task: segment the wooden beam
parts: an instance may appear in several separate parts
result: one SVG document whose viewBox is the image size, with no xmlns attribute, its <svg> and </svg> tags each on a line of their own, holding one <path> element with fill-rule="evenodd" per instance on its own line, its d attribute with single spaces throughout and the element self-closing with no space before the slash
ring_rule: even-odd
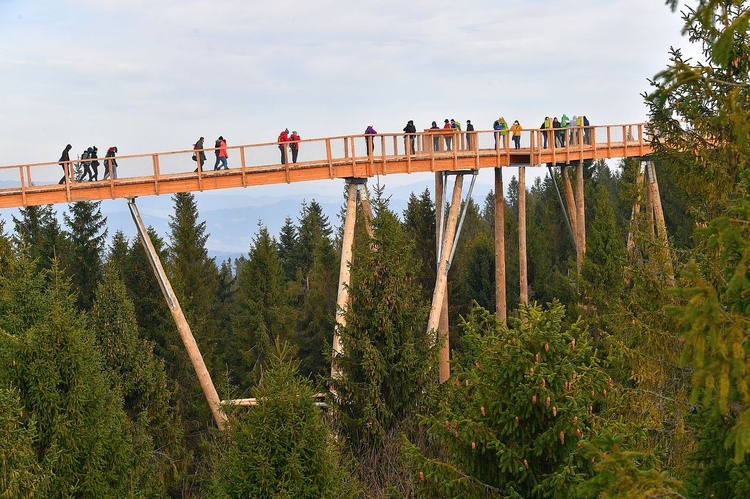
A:
<svg viewBox="0 0 750 499">
<path fill-rule="evenodd" d="M 498 319 L 504 322 L 507 320 L 506 283 L 506 274 L 504 222 L 504 192 L 501 168 L 495 168 L 495 215 L 494 219 L 495 227 L 494 233 L 495 253 L 495 275 L 496 315 Z"/>
<path fill-rule="evenodd" d="M 174 320 L 181 338 L 188 354 L 214 418 L 219 429 L 223 429 L 226 422 L 226 416 L 221 407 L 221 402 L 188 323 L 182 311 L 178 300 L 164 271 L 159 258 L 141 218 L 134 199 L 129 199 L 128 204 L 132 217 L 135 223 L 143 246 Z"/>
<path fill-rule="evenodd" d="M 519 225 L 518 229 L 519 239 L 519 269 L 520 291 L 520 304 L 528 304 L 528 287 L 527 264 L 526 217 L 526 200 L 525 177 L 525 166 L 519 166 L 518 171 L 519 178 L 518 181 L 518 207 Z"/>
<path fill-rule="evenodd" d="M 337 356 L 342 355 L 343 349 L 340 340 L 340 329 L 346 326 L 346 322 L 345 313 L 348 308 L 349 294 L 348 290 L 351 280 L 351 270 L 352 252 L 356 219 L 356 185 L 352 182 L 348 182 L 348 190 L 347 209 L 345 219 L 344 232 L 342 240 L 341 257 L 337 300 L 336 319 L 337 324 L 334 331 L 333 342 L 333 358 L 331 370 L 333 380 L 340 378 L 340 372 L 335 360 Z"/>
<path fill-rule="evenodd" d="M 577 246 L 577 271 L 580 274 L 586 249 L 585 217 L 584 194 L 583 169 L 583 162 L 579 162 L 576 167 L 576 191 L 575 195 L 576 207 L 576 224 Z"/>
<path fill-rule="evenodd" d="M 438 264 L 438 268 L 430 313 L 427 326 L 428 331 L 433 331 L 437 333 L 442 310 L 448 308 L 444 306 L 447 289 L 447 274 L 449 266 L 449 260 L 452 250 L 455 237 L 460 206 L 463 180 L 463 175 L 457 175 L 454 186 L 452 199 L 445 230 L 442 238 L 441 249 Z M 444 337 L 436 336 L 436 340 L 441 342 L 440 383 L 446 381 L 450 377 L 449 356 L 449 339 L 447 333 Z"/>
</svg>

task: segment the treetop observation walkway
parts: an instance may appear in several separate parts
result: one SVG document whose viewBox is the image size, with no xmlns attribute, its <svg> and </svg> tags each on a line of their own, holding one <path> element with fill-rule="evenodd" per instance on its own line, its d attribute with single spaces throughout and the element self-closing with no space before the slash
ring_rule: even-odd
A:
<svg viewBox="0 0 750 499">
<path fill-rule="evenodd" d="M 76 181 L 78 172 L 87 160 L 71 160 L 65 173 L 66 181 L 58 185 L 63 169 L 57 161 L 20 165 L 0 166 L 0 181 L 18 186 L 0 189 L 0 208 L 123 198 L 329 179 L 366 178 L 378 175 L 463 171 L 514 166 L 573 164 L 586 160 L 649 156 L 653 150 L 647 136 L 647 123 L 621 124 L 557 129 L 526 129 L 522 131 L 520 148 L 515 150 L 510 130 L 504 135 L 495 130 L 461 131 L 454 129 L 439 129 L 413 133 L 385 133 L 369 136 L 361 134 L 299 140 L 299 162 L 292 164 L 288 143 L 284 147 L 287 164 L 282 164 L 278 141 L 228 147 L 229 170 L 213 170 L 215 148 L 205 149 L 207 158 L 202 171 L 194 172 L 197 163 L 190 158 L 196 152 L 192 149 L 177 151 L 116 156 L 118 179 L 91 181 Z M 100 179 L 107 168 L 104 157 L 98 157 Z M 565 134 L 565 147 L 560 146 L 555 139 L 557 131 Z M 372 140 L 372 153 L 368 154 L 367 143 Z M 548 147 L 544 148 L 544 133 L 547 137 Z M 411 136 L 415 150 L 411 155 Z"/>
</svg>

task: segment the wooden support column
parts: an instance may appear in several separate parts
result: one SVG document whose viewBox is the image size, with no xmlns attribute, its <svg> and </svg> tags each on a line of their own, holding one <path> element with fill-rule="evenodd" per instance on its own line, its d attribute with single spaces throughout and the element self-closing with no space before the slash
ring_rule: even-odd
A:
<svg viewBox="0 0 750 499">
<path fill-rule="evenodd" d="M 504 192 L 502 176 L 502 168 L 497 167 L 495 169 L 495 216 L 494 220 L 495 226 L 494 234 L 495 252 L 495 282 L 496 304 L 496 315 L 499 320 L 506 322 L 507 318 L 506 281 L 505 244 L 504 227 Z"/>
<path fill-rule="evenodd" d="M 193 335 L 171 286 L 155 249 L 141 218 L 134 198 L 129 198 L 128 205 L 143 246 L 171 313 L 181 338 L 184 344 L 214 418 L 219 429 L 223 429 L 226 422 L 226 416 L 221 407 L 221 402 Z"/>
<path fill-rule="evenodd" d="M 335 358 L 341 354 L 343 350 L 340 341 L 339 329 L 346 325 L 345 313 L 348 307 L 349 295 L 348 288 L 350 284 L 352 252 L 356 219 L 356 208 L 357 186 L 347 178 L 348 190 L 347 206 L 342 243 L 339 281 L 337 298 L 336 321 L 337 322 L 333 338 L 333 360 L 331 368 L 332 378 L 336 379 L 340 377 L 340 372 L 336 363 Z"/>
<path fill-rule="evenodd" d="M 635 203 L 632 209 L 631 214 L 630 226 L 627 241 L 627 250 L 630 252 L 635 248 L 634 233 L 639 215 L 641 210 L 642 192 L 644 180 L 644 170 L 641 164 L 636 181 L 636 185 L 637 191 Z"/>
<path fill-rule="evenodd" d="M 372 224 L 373 215 L 369 198 L 369 193 L 366 186 L 366 179 L 362 179 L 363 181 L 357 185 L 358 198 L 361 206 L 365 225 L 365 229 L 370 239 L 374 239 L 374 234 Z"/>
<path fill-rule="evenodd" d="M 527 264 L 526 225 L 526 200 L 525 177 L 525 166 L 518 166 L 518 173 L 519 177 L 518 182 L 518 199 L 519 221 L 518 233 L 519 235 L 519 267 L 520 289 L 520 304 L 528 304 L 528 287 Z"/>
<path fill-rule="evenodd" d="M 576 207 L 576 228 L 577 250 L 577 270 L 580 275 L 586 248 L 585 219 L 583 165 L 580 161 L 576 167 L 576 191 L 575 195 Z"/>
<path fill-rule="evenodd" d="M 441 334 L 438 328 L 443 310 L 447 311 L 445 304 L 447 293 L 447 276 L 449 265 L 449 261 L 455 237 L 460 206 L 463 180 L 463 175 L 457 175 L 445 230 L 442 239 L 441 249 L 438 262 L 438 268 L 430 313 L 427 327 L 428 331 L 434 331 L 438 333 L 436 339 L 441 342 L 439 383 L 445 382 L 450 376 L 449 354 L 450 348 L 447 327 L 445 332 Z"/>
<path fill-rule="evenodd" d="M 656 235 L 660 244 L 660 256 L 662 260 L 665 277 L 670 285 L 675 285 L 674 271 L 669 250 L 669 244 L 660 196 L 657 178 L 654 165 L 651 161 L 647 161 L 645 170 L 648 177 L 648 188 L 652 203 L 656 229 Z"/>
<path fill-rule="evenodd" d="M 561 168 L 561 175 L 563 183 L 564 192 L 567 208 L 568 216 L 571 224 L 571 228 L 574 235 L 578 234 L 577 227 L 577 215 L 576 204 L 568 170 L 568 166 L 564 165 Z M 577 248 L 577 239 L 575 243 Z"/>
</svg>

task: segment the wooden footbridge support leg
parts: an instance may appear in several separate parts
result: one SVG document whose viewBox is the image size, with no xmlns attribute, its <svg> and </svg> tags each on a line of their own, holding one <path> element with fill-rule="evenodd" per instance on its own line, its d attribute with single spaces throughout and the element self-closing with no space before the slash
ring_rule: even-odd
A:
<svg viewBox="0 0 750 499">
<path fill-rule="evenodd" d="M 575 191 L 576 213 L 577 259 L 577 270 L 579 274 L 581 273 L 582 265 L 586 250 L 585 210 L 584 199 L 584 186 L 583 163 L 580 161 L 576 167 L 576 193 Z"/>
<path fill-rule="evenodd" d="M 449 321 L 448 308 L 449 304 L 447 291 L 443 295 L 436 333 L 437 338 L 441 343 L 442 347 L 440 352 L 439 363 L 440 367 L 439 380 L 442 383 L 450 377 L 449 360 L 450 362 Z M 436 241 L 436 271 L 439 271 L 439 259 L 443 245 L 443 237 L 445 217 L 445 199 L 446 177 L 445 172 L 437 172 L 435 173 Z"/>
<path fill-rule="evenodd" d="M 340 371 L 335 359 L 343 352 L 339 332 L 346 324 L 345 314 L 348 307 L 349 297 L 349 288 L 351 281 L 351 266 L 356 216 L 357 184 L 366 179 L 347 178 L 346 182 L 348 189 L 348 195 L 342 243 L 336 314 L 336 326 L 334 333 L 332 346 L 333 350 L 331 370 L 332 379 L 340 378 Z"/>
<path fill-rule="evenodd" d="M 495 180 L 495 210 L 494 219 L 495 227 L 494 231 L 495 253 L 495 281 L 496 303 L 496 315 L 499 320 L 506 322 L 507 318 L 506 279 L 506 273 L 504 221 L 504 192 L 502 176 L 502 168 L 494 168 Z"/>
<path fill-rule="evenodd" d="M 525 177 L 525 166 L 518 166 L 518 207 L 519 225 L 518 229 L 519 241 L 519 269 L 520 291 L 520 304 L 528 304 L 528 287 L 527 264 L 526 217 L 526 200 Z"/>
<path fill-rule="evenodd" d="M 173 290 L 142 220 L 134 198 L 128 198 L 128 205 L 142 243 L 151 264 L 153 270 L 174 320 L 181 338 L 184 344 L 214 418 L 219 429 L 223 429 L 226 422 L 226 416 L 221 407 L 221 402 L 199 349 Z"/>
<path fill-rule="evenodd" d="M 443 231 L 442 214 L 446 183 L 444 179 L 436 179 L 436 212 L 441 212 L 440 216 L 436 215 L 437 223 L 436 228 L 439 245 L 436 282 L 433 293 L 432 304 L 428 320 L 427 330 L 435 333 L 435 339 L 441 345 L 440 358 L 439 383 L 443 383 L 450 378 L 450 348 L 447 318 L 447 277 L 453 258 L 464 217 L 467 210 L 464 208 L 459 222 L 459 214 L 461 207 L 463 180 L 464 175 L 471 174 L 472 180 L 469 192 L 470 197 L 476 178 L 477 171 L 461 171 L 450 173 L 456 176 L 448 217 Z M 440 326 L 444 321 L 444 329 Z"/>
<path fill-rule="evenodd" d="M 659 256 L 663 267 L 663 271 L 668 283 L 673 286 L 675 284 L 674 271 L 669 248 L 669 243 L 657 179 L 655 167 L 652 161 L 648 160 L 645 163 L 645 175 L 648 181 L 647 187 L 652 207 L 657 240 L 659 244 Z"/>
</svg>

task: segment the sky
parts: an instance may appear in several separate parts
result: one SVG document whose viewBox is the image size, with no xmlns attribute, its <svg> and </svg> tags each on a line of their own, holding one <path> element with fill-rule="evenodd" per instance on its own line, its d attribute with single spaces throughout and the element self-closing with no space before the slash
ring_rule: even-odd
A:
<svg viewBox="0 0 750 499">
<path fill-rule="evenodd" d="M 74 153 L 94 144 L 101 150 L 116 144 L 121 155 L 189 149 L 200 135 L 210 144 L 220 134 L 232 145 L 274 141 L 283 128 L 296 129 L 303 138 L 362 133 L 369 122 L 380 132 L 401 131 L 408 120 L 414 120 L 418 130 L 428 128 L 432 120 L 471 119 L 477 130 L 488 129 L 499 116 L 537 128 L 545 116 L 586 114 L 592 124 L 637 123 L 648 119 L 642 94 L 649 91 L 648 79 L 667 66 L 670 46 L 688 48 L 679 13 L 672 13 L 662 0 L 430 0 L 357 2 L 337 0 L 300 1 L 216 0 L 0 0 L 0 165 L 56 161 L 66 143 L 72 143 Z M 388 182 L 404 185 L 421 179 L 390 177 Z M 298 186 L 288 192 L 313 192 L 310 187 Z"/>
</svg>

